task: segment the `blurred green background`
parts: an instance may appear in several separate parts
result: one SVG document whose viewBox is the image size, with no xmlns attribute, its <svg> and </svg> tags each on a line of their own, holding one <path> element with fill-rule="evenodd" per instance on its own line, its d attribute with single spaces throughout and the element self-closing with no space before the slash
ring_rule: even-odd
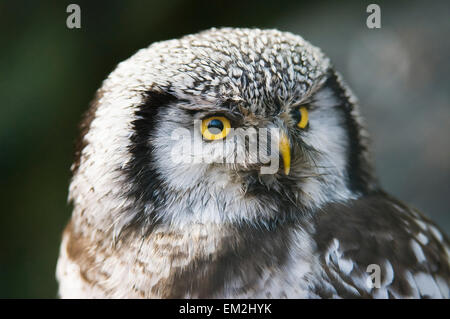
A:
<svg viewBox="0 0 450 319">
<path fill-rule="evenodd" d="M 449 88 L 450 26 L 448 1 L 388 1 L 298 1 L 111 1 L 105 2 L 71 1 L 81 6 L 81 29 L 67 29 L 66 24 L 68 1 L 49 2 L 27 1 L 0 1 L 0 208 L 0 298 L 52 298 L 56 296 L 57 287 L 54 275 L 61 233 L 70 215 L 70 208 L 66 202 L 74 142 L 80 118 L 101 82 L 116 65 L 139 49 L 155 41 L 173 38 L 215 26 L 230 26 L 274 28 L 299 34 L 325 51 L 358 96 L 372 136 L 377 168 L 381 182 L 387 191 L 422 210 L 449 233 L 450 229 L 449 201 L 450 189 L 450 92 Z M 366 27 L 366 6 L 372 2 L 381 5 L 382 29 L 371 30 Z"/>
</svg>

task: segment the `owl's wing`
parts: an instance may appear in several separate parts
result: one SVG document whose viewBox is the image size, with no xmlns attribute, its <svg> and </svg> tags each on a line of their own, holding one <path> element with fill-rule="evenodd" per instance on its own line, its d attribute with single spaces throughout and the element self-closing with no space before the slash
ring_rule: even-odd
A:
<svg viewBox="0 0 450 319">
<path fill-rule="evenodd" d="M 318 249 L 324 284 L 317 287 L 317 294 L 324 297 L 365 298 L 449 298 L 450 269 L 449 250 L 449 239 L 432 222 L 418 212 L 381 192 L 374 195 L 366 196 L 345 204 L 329 204 L 316 215 L 316 231 L 315 239 Z"/>
</svg>

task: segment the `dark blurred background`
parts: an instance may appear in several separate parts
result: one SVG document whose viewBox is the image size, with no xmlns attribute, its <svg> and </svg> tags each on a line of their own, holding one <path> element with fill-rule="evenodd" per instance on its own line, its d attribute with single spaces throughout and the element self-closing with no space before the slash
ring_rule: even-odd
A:
<svg viewBox="0 0 450 319">
<path fill-rule="evenodd" d="M 70 2 L 0 1 L 0 298 L 52 298 L 56 296 L 57 287 L 54 275 L 61 233 L 70 215 L 70 208 L 66 202 L 74 142 L 78 132 L 77 126 L 95 91 L 116 64 L 132 55 L 135 51 L 155 41 L 170 39 L 215 26 L 230 26 L 274 28 L 299 34 L 324 50 L 358 96 L 372 136 L 377 170 L 382 184 L 386 190 L 423 211 L 449 233 L 450 229 L 449 200 L 450 196 L 450 68 L 450 12 L 447 0 L 438 1 L 296 1 L 124 1 L 92 2 L 74 0 Z M 381 6 L 382 29 L 368 29 L 366 25 L 366 6 L 373 2 Z M 66 6 L 72 2 L 81 6 L 81 29 L 67 29 L 66 24 Z"/>
</svg>

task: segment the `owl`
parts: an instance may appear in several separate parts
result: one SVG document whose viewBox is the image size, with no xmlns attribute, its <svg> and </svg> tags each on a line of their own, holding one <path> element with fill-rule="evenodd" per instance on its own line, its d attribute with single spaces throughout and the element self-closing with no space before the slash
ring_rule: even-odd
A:
<svg viewBox="0 0 450 319">
<path fill-rule="evenodd" d="M 154 43 L 118 65 L 102 84 L 81 125 L 81 134 L 72 170 L 69 199 L 73 206 L 72 216 L 63 234 L 56 273 L 61 298 L 448 298 L 450 278 L 449 239 L 435 224 L 419 212 L 384 192 L 378 184 L 371 162 L 368 138 L 356 99 L 322 51 L 295 34 L 274 30 L 215 28 L 178 39 Z"/>
</svg>

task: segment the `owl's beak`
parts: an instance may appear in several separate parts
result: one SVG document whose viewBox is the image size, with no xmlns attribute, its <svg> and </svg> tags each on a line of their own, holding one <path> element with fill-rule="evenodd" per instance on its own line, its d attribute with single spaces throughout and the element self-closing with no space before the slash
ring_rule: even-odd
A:
<svg viewBox="0 0 450 319">
<path fill-rule="evenodd" d="M 289 175 L 290 169 L 291 157 L 291 153 L 289 140 L 286 134 L 287 133 L 282 132 L 280 137 L 279 146 L 279 151 L 282 157 L 284 166 L 284 171 L 285 175 Z"/>
</svg>

